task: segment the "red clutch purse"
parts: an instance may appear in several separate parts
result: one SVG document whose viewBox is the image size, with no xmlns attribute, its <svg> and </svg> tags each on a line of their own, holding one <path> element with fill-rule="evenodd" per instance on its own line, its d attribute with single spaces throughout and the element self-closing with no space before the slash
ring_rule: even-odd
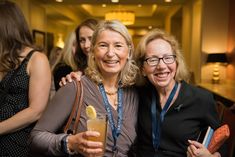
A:
<svg viewBox="0 0 235 157">
<path fill-rule="evenodd" d="M 215 130 L 213 134 L 210 142 L 208 148 L 208 150 L 212 153 L 216 152 L 220 147 L 228 138 L 230 134 L 229 127 L 227 124 L 225 124 Z"/>
</svg>

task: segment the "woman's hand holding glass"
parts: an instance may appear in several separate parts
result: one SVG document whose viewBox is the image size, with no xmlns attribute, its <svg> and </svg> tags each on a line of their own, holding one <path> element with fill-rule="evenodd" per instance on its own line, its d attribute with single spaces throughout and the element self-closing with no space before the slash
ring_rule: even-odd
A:
<svg viewBox="0 0 235 157">
<path fill-rule="evenodd" d="M 190 140 L 188 140 L 189 144 L 190 144 L 187 149 L 187 157 L 221 157 L 221 155 L 217 152 L 216 152 L 213 154 L 211 154 L 207 148 L 202 144 L 196 141 Z"/>
<path fill-rule="evenodd" d="M 97 156 L 101 156 L 103 152 L 103 143 L 101 142 L 96 142 L 88 140 L 90 138 L 99 137 L 100 135 L 100 133 L 95 131 L 86 131 L 73 135 L 69 135 L 68 138 L 68 142 L 67 146 L 68 148 L 71 152 L 75 152 L 83 155 L 84 156 L 88 157 Z"/>
</svg>

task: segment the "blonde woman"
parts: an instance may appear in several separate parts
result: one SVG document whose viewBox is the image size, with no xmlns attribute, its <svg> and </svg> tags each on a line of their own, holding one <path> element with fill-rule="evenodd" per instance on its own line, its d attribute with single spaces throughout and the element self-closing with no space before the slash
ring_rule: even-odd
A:
<svg viewBox="0 0 235 157">
<path fill-rule="evenodd" d="M 99 156 L 102 151 L 102 146 L 105 143 L 89 141 L 87 137 L 99 136 L 99 132 L 87 131 L 86 123 L 87 119 L 85 112 L 86 105 L 94 105 L 98 115 L 107 115 L 108 117 L 109 123 L 107 135 L 107 143 L 105 149 L 105 156 L 111 157 L 114 156 L 118 156 L 127 157 L 130 149 L 134 142 L 136 135 L 137 112 L 138 106 L 138 97 L 136 91 L 132 86 L 135 82 L 135 77 L 139 68 L 134 63 L 132 57 L 134 50 L 131 37 L 126 27 L 118 21 L 104 21 L 98 24 L 91 41 L 91 50 L 88 61 L 88 67 L 85 71 L 85 75 L 80 79 L 84 86 L 84 93 L 83 102 L 81 110 L 81 115 L 78 127 L 78 132 L 74 135 L 70 135 L 63 133 L 58 133 L 61 129 L 66 121 L 72 109 L 72 105 L 75 98 L 76 88 L 73 83 L 69 83 L 59 90 L 49 105 L 43 116 L 31 133 L 31 137 L 30 141 L 32 150 L 39 154 L 42 153 L 46 155 L 55 156 L 73 154 L 76 156 Z"/>
</svg>

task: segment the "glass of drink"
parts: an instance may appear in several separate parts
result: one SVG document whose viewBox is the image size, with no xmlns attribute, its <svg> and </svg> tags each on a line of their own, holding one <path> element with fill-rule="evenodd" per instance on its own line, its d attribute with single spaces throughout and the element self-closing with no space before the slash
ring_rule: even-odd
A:
<svg viewBox="0 0 235 157">
<path fill-rule="evenodd" d="M 98 137 L 89 137 L 88 140 L 102 142 L 103 144 L 103 149 L 102 156 L 104 155 L 106 143 L 107 126 L 108 121 L 106 120 L 108 119 L 107 116 L 102 116 L 98 115 L 96 118 L 92 119 L 88 119 L 87 122 L 87 127 L 88 131 L 96 131 L 100 133 L 100 136 Z"/>
</svg>

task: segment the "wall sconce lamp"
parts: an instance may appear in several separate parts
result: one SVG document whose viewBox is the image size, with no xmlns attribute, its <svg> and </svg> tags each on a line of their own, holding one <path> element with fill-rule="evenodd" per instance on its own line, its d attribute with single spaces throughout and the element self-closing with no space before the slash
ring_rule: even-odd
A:
<svg viewBox="0 0 235 157">
<path fill-rule="evenodd" d="M 58 34 L 58 38 L 56 44 L 57 47 L 64 48 L 64 46 L 63 35 L 62 34 Z"/>
<path fill-rule="evenodd" d="M 213 83 L 215 84 L 220 82 L 219 69 L 219 64 L 224 63 L 225 65 L 228 61 L 226 55 L 226 53 L 210 53 L 209 55 L 208 53 L 207 61 L 205 62 L 210 63 L 214 63 L 213 73 L 212 82 Z"/>
</svg>

